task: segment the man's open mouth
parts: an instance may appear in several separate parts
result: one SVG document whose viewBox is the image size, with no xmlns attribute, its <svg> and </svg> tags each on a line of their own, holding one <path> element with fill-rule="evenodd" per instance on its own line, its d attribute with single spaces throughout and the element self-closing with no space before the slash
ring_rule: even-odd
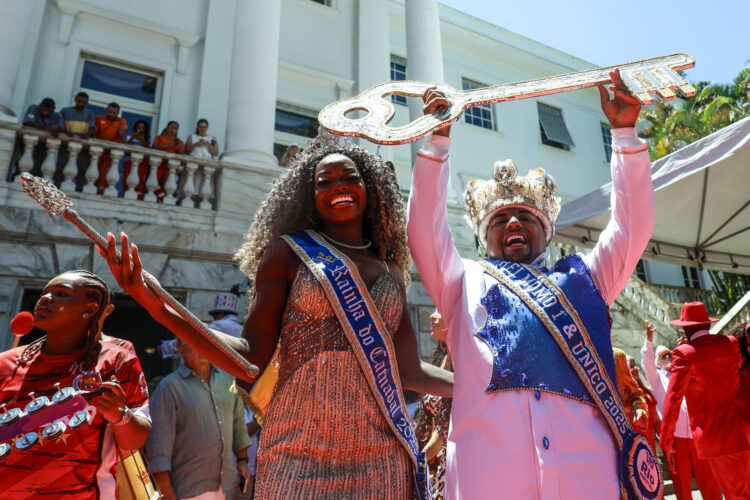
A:
<svg viewBox="0 0 750 500">
<path fill-rule="evenodd" d="M 506 235 L 503 239 L 503 244 L 504 246 L 512 249 L 526 246 L 528 243 L 528 237 L 524 234 L 515 232 Z"/>
</svg>

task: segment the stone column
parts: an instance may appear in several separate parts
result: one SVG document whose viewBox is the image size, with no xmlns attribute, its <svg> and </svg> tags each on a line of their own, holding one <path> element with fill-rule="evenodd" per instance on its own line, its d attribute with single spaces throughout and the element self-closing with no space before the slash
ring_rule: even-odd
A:
<svg viewBox="0 0 750 500">
<path fill-rule="evenodd" d="M 226 150 L 224 157 L 231 161 L 257 166 L 274 166 L 277 162 L 273 154 L 273 147 L 279 52 L 281 1 L 237 0 L 236 6 L 227 117 Z"/>
<path fill-rule="evenodd" d="M 0 120 L 16 122 L 19 121 L 11 109 L 11 103 L 23 52 L 23 45 L 34 5 L 31 1 L 0 0 L 0 47 L 4 47 L 0 53 Z"/>
<path fill-rule="evenodd" d="M 407 76 L 409 80 L 439 83 L 444 83 L 442 51 L 438 5 L 437 0 L 405 0 L 406 20 Z M 422 107 L 419 101 L 412 98 L 409 103 L 410 119 L 414 120 L 422 115 Z M 415 158 L 417 152 L 423 141 L 412 142 L 412 157 Z"/>
<path fill-rule="evenodd" d="M 357 65 L 357 93 L 362 92 L 373 86 L 390 80 L 390 47 L 388 11 L 390 2 L 383 1 L 359 0 L 358 4 L 357 21 L 358 34 Z M 392 148 L 381 146 L 380 151 L 384 161 L 393 159 Z M 376 145 L 363 140 L 359 144 L 375 152 Z"/>
<path fill-rule="evenodd" d="M 388 11 L 388 2 L 365 0 L 358 0 L 358 51 L 357 55 L 358 69 L 357 79 L 358 92 L 361 92 L 373 86 L 390 80 L 390 49 Z"/>
</svg>

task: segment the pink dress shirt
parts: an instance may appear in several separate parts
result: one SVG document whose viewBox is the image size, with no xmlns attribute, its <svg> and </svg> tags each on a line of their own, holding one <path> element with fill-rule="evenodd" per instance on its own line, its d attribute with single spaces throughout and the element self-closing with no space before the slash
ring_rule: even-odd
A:
<svg viewBox="0 0 750 500">
<path fill-rule="evenodd" d="M 425 149 L 426 157 L 418 156 L 414 169 L 409 205 L 408 235 L 410 249 L 425 287 L 448 325 L 447 342 L 454 362 L 455 376 L 452 413 L 447 445 L 447 471 L 445 497 L 451 500 L 489 498 L 564 500 L 582 498 L 617 499 L 619 495 L 616 447 L 609 428 L 597 409 L 587 404 L 553 394 L 543 393 L 537 401 L 534 392 L 520 390 L 486 394 L 485 389 L 492 373 L 493 357 L 488 346 L 473 335 L 483 327 L 487 314 L 480 301 L 496 281 L 485 273 L 476 261 L 461 258 L 455 248 L 447 218 L 446 204 L 449 166 L 437 158 L 448 154 L 451 139 L 433 135 Z M 583 258 L 605 300 L 611 305 L 634 270 L 648 241 L 653 227 L 654 207 L 649 158 L 645 144 L 637 138 L 634 128 L 613 130 L 612 179 L 612 217 L 594 249 Z"/>
<path fill-rule="evenodd" d="M 655 363 L 655 356 L 652 341 L 646 340 L 641 350 L 642 358 L 642 366 L 646 375 L 657 403 L 657 408 L 661 417 L 663 413 L 663 409 L 666 393 L 669 383 L 669 373 L 664 370 L 658 369 Z M 692 438 L 690 427 L 687 403 L 683 397 L 678 418 L 673 436 L 681 438 Z"/>
</svg>

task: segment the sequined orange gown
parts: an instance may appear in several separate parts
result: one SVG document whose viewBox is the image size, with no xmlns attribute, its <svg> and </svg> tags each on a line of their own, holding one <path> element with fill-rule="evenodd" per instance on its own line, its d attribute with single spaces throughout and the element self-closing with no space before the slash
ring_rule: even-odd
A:
<svg viewBox="0 0 750 500">
<path fill-rule="evenodd" d="M 392 432 L 375 401 L 359 364 L 323 290 L 303 263 L 299 268 L 288 297 L 279 340 L 279 376 L 261 433 L 257 462 L 255 498 L 262 500 L 277 499 L 392 499 L 396 500 L 413 498 L 409 457 Z M 403 308 L 401 292 L 395 278 L 386 272 L 371 286 L 370 293 L 391 335 L 397 331 Z"/>
</svg>

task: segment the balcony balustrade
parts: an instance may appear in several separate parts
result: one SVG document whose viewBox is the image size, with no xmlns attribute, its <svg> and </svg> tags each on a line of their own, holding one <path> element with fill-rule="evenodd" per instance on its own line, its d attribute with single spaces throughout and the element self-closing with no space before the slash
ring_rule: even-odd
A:
<svg viewBox="0 0 750 500">
<path fill-rule="evenodd" d="M 11 137 L 14 132 L 16 140 L 13 146 L 6 177 L 6 181 L 15 181 L 19 175 L 26 172 L 51 180 L 66 193 L 79 192 L 110 198 L 119 198 L 208 210 L 215 210 L 222 165 L 217 161 L 164 152 L 132 145 L 71 136 L 61 133 L 55 138 L 45 131 L 6 124 L 0 124 L 4 137 Z"/>
</svg>

